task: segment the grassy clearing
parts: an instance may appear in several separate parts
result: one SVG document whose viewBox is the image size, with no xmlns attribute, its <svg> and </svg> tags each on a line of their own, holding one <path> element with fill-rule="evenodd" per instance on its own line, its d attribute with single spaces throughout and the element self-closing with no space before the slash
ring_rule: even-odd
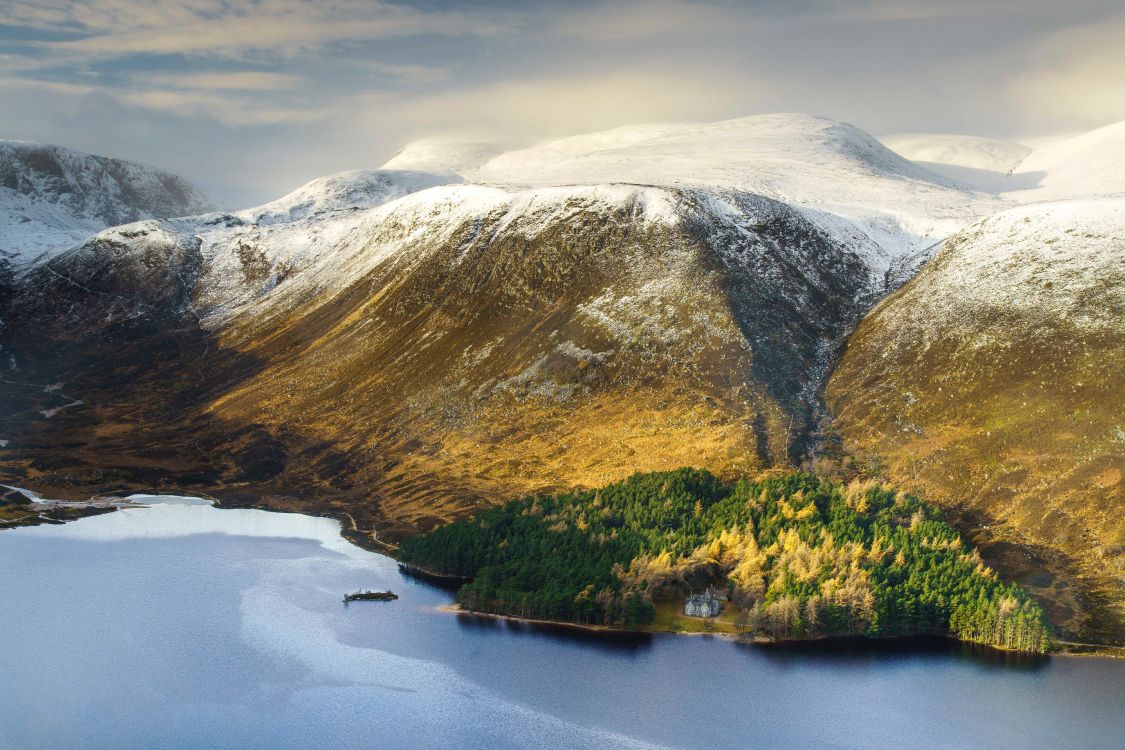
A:
<svg viewBox="0 0 1125 750">
<path fill-rule="evenodd" d="M 693 633 L 720 633 L 738 635 L 735 623 L 739 610 L 730 602 L 725 603 L 724 609 L 717 617 L 708 619 L 696 617 L 689 617 L 683 614 L 684 602 L 682 598 L 654 602 L 656 616 L 648 628 L 654 632 Z"/>
</svg>

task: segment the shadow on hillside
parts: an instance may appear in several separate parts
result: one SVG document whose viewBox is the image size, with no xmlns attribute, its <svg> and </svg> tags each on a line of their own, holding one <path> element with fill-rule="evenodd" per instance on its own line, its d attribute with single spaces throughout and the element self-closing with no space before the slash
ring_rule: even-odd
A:
<svg viewBox="0 0 1125 750">
<path fill-rule="evenodd" d="M 948 164 L 920 161 L 915 163 L 941 176 L 967 187 L 984 192 L 999 193 L 1031 189 L 1037 187 L 1048 174 L 1044 171 L 1007 173 Z"/>
</svg>

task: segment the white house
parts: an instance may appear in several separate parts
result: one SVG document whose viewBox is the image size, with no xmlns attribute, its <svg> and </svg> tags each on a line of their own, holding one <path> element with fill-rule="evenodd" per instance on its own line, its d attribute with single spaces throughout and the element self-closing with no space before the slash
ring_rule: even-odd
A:
<svg viewBox="0 0 1125 750">
<path fill-rule="evenodd" d="M 703 593 L 690 595 L 685 602 L 684 612 L 685 616 L 700 617 L 713 617 L 718 615 L 723 607 L 723 600 L 709 588 Z"/>
</svg>

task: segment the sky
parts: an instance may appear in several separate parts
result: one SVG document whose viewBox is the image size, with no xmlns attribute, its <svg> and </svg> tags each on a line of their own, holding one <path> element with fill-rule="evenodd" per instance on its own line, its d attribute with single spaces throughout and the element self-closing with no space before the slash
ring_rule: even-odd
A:
<svg viewBox="0 0 1125 750">
<path fill-rule="evenodd" d="M 1120 0 L 773 0 L 726 2 L 677 0 L 389 2 L 374 0 L 0 0 L 0 137 L 33 140 L 144 162 L 176 172 L 221 195 L 276 197 L 313 177 L 348 169 L 375 168 L 414 138 L 445 134 L 522 145 L 545 139 L 643 121 L 708 121 L 771 112 L 805 112 L 847 121 L 877 135 L 910 132 L 949 132 L 1018 139 L 1083 131 L 1125 119 L 1125 7 Z"/>
</svg>

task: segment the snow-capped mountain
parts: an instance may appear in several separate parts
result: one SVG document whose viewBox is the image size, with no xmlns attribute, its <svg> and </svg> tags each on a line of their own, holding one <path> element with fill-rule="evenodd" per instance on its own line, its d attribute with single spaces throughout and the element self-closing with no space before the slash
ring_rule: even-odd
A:
<svg viewBox="0 0 1125 750">
<path fill-rule="evenodd" d="M 1067 138 L 1050 142 L 1035 149 L 1016 168 L 1016 177 L 1021 174 L 1039 177 L 1034 189 L 1015 196 L 1022 202 L 1033 200 L 1051 200 L 1076 196 L 1125 194 L 1125 121 Z"/>
<path fill-rule="evenodd" d="M 1002 192 L 1013 189 L 1018 182 L 1011 179 L 1011 174 L 1033 150 L 1031 146 L 1016 142 L 954 134 L 899 134 L 881 137 L 880 141 L 889 148 L 925 168 L 957 183 L 990 192 Z"/>
<path fill-rule="evenodd" d="M 1087 349 L 1115 362 L 1121 335 L 1119 202 L 1100 196 L 1120 190 L 1116 128 L 1033 148 L 978 139 L 921 136 L 897 144 L 914 162 L 850 125 L 803 115 L 769 115 L 714 123 L 637 125 L 510 150 L 479 143 L 432 139 L 408 145 L 379 170 L 333 174 L 258 208 L 118 225 L 24 272 L 0 313 L 3 363 L 24 385 L 0 412 L 0 472 L 62 494 L 164 484 L 293 509 L 338 510 L 389 536 L 429 527 L 483 503 L 547 488 L 602 484 L 636 471 L 697 464 L 732 475 L 801 462 L 821 427 L 851 451 L 850 466 L 869 465 L 951 507 L 989 512 L 997 539 L 1032 539 L 1059 554 L 1035 567 L 1076 588 L 1079 575 L 1062 560 L 1077 555 L 1075 524 L 1058 521 L 1059 536 L 1036 535 L 1028 503 L 1033 482 L 1011 474 L 998 491 L 982 468 L 996 457 L 964 436 L 1005 431 L 967 395 L 973 386 L 1000 392 L 1029 373 L 1026 365 L 1048 345 L 1077 357 L 1051 329 L 1080 331 Z M 1066 406 L 1029 393 L 1006 405 L 1026 435 L 1046 430 Z M 1060 489 L 1060 514 L 1093 498 L 1088 484 Z M 924 424 L 911 399 L 961 409 Z M 1113 539 L 1111 515 L 1083 520 L 1097 539 Z M 971 502 L 939 476 L 980 479 Z M 1033 374 L 1061 394 L 1077 371 Z M 833 425 L 820 400 L 844 344 L 847 351 L 826 393 L 839 418 Z M 64 437 L 73 450 L 44 464 L 40 455 Z M 1080 622 L 1091 610 L 1056 591 Z M 1125 390 L 1109 371 L 1102 399 Z M 864 317 L 874 304 L 917 273 L 917 277 Z M 1044 466 L 1069 460 L 1066 451 L 1047 455 Z M 29 384 L 69 384 L 49 391 Z"/>
<path fill-rule="evenodd" d="M 493 143 L 446 138 L 429 138 L 410 142 L 383 165 L 382 169 L 395 170 L 412 170 L 443 174 L 452 174 L 459 175 L 472 174 L 484 164 L 504 151 L 503 147 Z"/>
<path fill-rule="evenodd" d="M 258 207 L 236 212 L 236 216 L 245 222 L 261 225 L 275 225 L 306 219 L 322 219 L 375 207 L 417 191 L 438 185 L 461 181 L 456 176 L 435 174 L 421 171 L 397 170 L 385 168 L 381 170 L 359 170 L 340 173 L 313 180 L 281 198 Z"/>
<path fill-rule="evenodd" d="M 182 178 L 141 164 L 88 154 L 56 146 L 0 139 L 0 263 L 6 262 L 17 268 L 25 267 L 83 241 L 98 230 L 146 218 L 195 215 L 211 210 L 212 205 L 206 197 Z"/>
<path fill-rule="evenodd" d="M 822 222 L 829 231 L 869 237 L 872 268 L 881 276 L 897 258 L 920 250 L 1001 207 L 992 197 L 964 189 L 900 156 L 854 126 L 824 118 L 793 114 L 755 116 L 713 123 L 667 123 L 630 126 L 557 140 L 524 149 L 504 152 L 478 164 L 454 149 L 448 164 L 442 165 L 425 143 L 405 149 L 385 166 L 455 172 L 474 183 L 539 187 L 565 185 L 628 183 L 750 193 L 779 200 L 807 210 L 812 220 Z M 417 152 L 421 158 L 416 163 L 410 157 Z"/>
<path fill-rule="evenodd" d="M 38 354 L 39 330 L 64 330 L 83 371 L 112 359 L 113 383 L 120 384 L 122 363 L 152 361 L 142 341 L 165 347 L 171 330 L 180 346 L 206 353 L 207 365 L 191 364 L 195 410 L 154 405 L 160 386 L 101 395 L 122 409 L 153 410 L 168 430 L 194 413 L 216 441 L 234 440 L 227 427 L 251 417 L 273 444 L 284 433 L 288 469 L 270 480 L 311 488 L 298 472 L 336 475 L 325 455 L 303 454 L 319 432 L 346 449 L 348 467 L 372 449 L 431 477 L 422 488 L 404 489 L 400 472 L 365 475 L 368 489 L 383 496 L 381 511 L 397 524 L 457 510 L 461 501 L 620 475 L 640 464 L 654 468 L 686 461 L 688 446 L 717 469 L 783 462 L 801 452 L 814 424 L 818 391 L 838 344 L 884 287 L 889 257 L 916 243 L 889 214 L 865 223 L 827 211 L 826 189 L 802 206 L 745 190 L 747 173 L 781 184 L 786 159 L 812 169 L 829 157 L 856 185 L 866 180 L 949 196 L 957 193 L 852 128 L 799 119 L 786 157 L 711 179 L 650 179 L 624 172 L 615 178 L 516 180 L 517 158 L 504 154 L 472 167 L 486 148 L 408 147 L 384 170 L 327 177 L 258 209 L 115 226 L 31 272 L 6 314 L 5 346 L 20 368 L 55 367 L 62 357 L 55 346 L 47 359 Z M 731 129 L 758 141 L 738 157 L 751 160 L 783 146 L 782 125 L 765 123 L 704 129 L 688 170 Z M 590 457 L 582 466 L 554 465 L 548 443 L 568 440 L 584 442 Z M 493 465 L 498 450 L 523 463 Z M 311 430 L 283 427 L 297 419 Z M 100 399 L 86 392 L 87 411 Z M 451 451 L 459 460 L 434 463 Z"/>
<path fill-rule="evenodd" d="M 944 134 L 899 134 L 882 137 L 880 141 L 890 149 L 910 160 L 938 166 L 954 166 L 1003 173 L 1010 173 L 1033 151 L 1032 147 L 1021 143 L 966 135 Z"/>
</svg>

